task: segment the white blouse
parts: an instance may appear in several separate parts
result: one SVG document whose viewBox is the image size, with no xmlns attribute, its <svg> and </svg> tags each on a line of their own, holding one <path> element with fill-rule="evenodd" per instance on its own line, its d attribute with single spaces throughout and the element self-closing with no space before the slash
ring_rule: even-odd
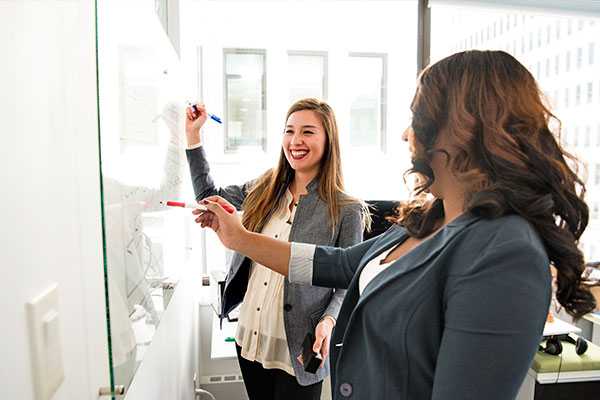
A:
<svg viewBox="0 0 600 400">
<path fill-rule="evenodd" d="M 359 279 L 359 294 L 361 295 L 366 287 L 376 276 L 387 268 L 394 261 L 382 264 L 382 262 L 387 256 L 395 247 L 394 245 L 389 249 L 384 251 L 369 261 L 362 270 Z"/>
<path fill-rule="evenodd" d="M 278 368 L 294 376 L 294 372 L 289 351 L 283 318 L 284 276 L 252 261 L 248 286 L 240 311 L 236 336 L 236 342 L 241 348 L 241 356 L 248 360 L 259 362 L 267 369 Z M 282 201 L 266 223 L 261 232 L 264 235 L 281 240 L 288 241 L 291 228 L 296 209 L 296 204 L 290 212 L 289 206 L 293 199 L 291 192 L 287 190 Z"/>
</svg>

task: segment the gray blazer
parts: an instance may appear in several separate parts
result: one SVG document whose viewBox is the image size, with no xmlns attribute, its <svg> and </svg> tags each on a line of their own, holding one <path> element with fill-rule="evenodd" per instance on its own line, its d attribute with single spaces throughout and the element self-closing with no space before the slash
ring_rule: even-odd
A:
<svg viewBox="0 0 600 400">
<path fill-rule="evenodd" d="M 293 244 L 290 277 L 295 282 L 300 276 L 316 285 L 348 289 L 331 341 L 332 387 L 334 399 L 448 399 L 501 400 L 514 399 L 533 359 L 541 339 L 551 297 L 551 277 L 548 256 L 540 238 L 531 225 L 519 216 L 506 216 L 492 220 L 479 219 L 465 214 L 447 225 L 392 264 L 373 279 L 359 296 L 358 285 L 360 273 L 368 261 L 378 254 L 403 242 L 408 236 L 402 228 L 392 227 L 386 233 L 344 250 L 318 246 L 314 252 L 306 246 Z M 301 247 L 309 254 L 301 258 Z"/>
<path fill-rule="evenodd" d="M 296 359 L 301 353 L 301 345 L 306 333 L 313 332 L 320 319 L 325 316 L 331 316 L 337 319 L 345 291 L 322 287 L 291 284 L 286 277 L 284 289 L 284 321 L 289 351 L 297 381 L 302 385 L 313 384 L 320 381 L 329 374 L 329 362 L 315 374 L 307 373 Z M 308 194 L 300 196 L 289 238 L 290 241 L 341 247 L 346 247 L 362 241 L 362 215 L 358 206 L 341 206 L 338 219 L 333 236 L 331 230 L 331 219 L 328 204 L 321 199 L 317 191 L 317 177 L 306 187 Z M 220 188 L 216 188 L 210 174 L 210 170 L 204 150 L 200 147 L 192 150 L 186 150 L 193 186 L 197 201 L 212 195 L 218 195 L 226 199 L 239 210 L 246 196 L 247 192 L 252 186 L 252 182 Z M 250 259 L 239 253 L 234 253 L 226 280 L 222 302 L 222 319 L 243 300 L 248 284 Z M 281 196 L 288 187 L 282 187 L 280 191 Z M 267 218 L 271 216 L 272 208 Z"/>
</svg>

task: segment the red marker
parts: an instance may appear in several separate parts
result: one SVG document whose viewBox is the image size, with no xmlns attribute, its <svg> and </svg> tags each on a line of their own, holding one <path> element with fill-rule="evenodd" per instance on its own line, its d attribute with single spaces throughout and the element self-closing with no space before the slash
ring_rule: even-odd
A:
<svg viewBox="0 0 600 400">
<path fill-rule="evenodd" d="M 160 201 L 160 205 L 161 204 L 168 206 L 187 208 L 197 209 L 202 210 L 208 210 L 206 206 L 200 204 L 190 203 L 167 201 L 166 202 Z M 227 212 L 232 213 L 235 211 L 234 208 L 228 205 L 221 205 L 221 207 L 227 211 Z"/>
</svg>

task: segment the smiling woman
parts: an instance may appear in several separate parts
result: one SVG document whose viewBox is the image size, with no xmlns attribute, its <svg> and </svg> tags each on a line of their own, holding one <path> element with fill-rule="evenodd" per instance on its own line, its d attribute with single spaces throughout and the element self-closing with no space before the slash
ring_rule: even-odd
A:
<svg viewBox="0 0 600 400">
<path fill-rule="evenodd" d="M 187 153 L 195 194 L 198 201 L 212 195 L 219 195 L 227 199 L 236 209 L 244 211 L 243 224 L 247 229 L 283 241 L 293 240 L 308 243 L 346 247 L 361 241 L 365 221 L 368 217 L 364 203 L 346 193 L 342 176 L 338 130 L 335 115 L 327 103 L 311 98 L 296 101 L 287 112 L 278 165 L 255 180 L 239 185 L 216 188 L 210 174 L 209 166 L 202 145 L 200 129 L 208 118 L 204 104 L 198 103 L 187 109 L 186 132 L 188 147 Z M 329 372 L 327 357 L 330 339 L 345 291 L 325 288 L 291 285 L 288 280 L 236 252 L 232 259 L 222 298 L 222 319 L 243 300 L 239 316 L 236 340 L 238 359 L 248 394 L 250 399 L 320 399 L 322 382 Z M 307 373 L 296 357 L 301 353 L 303 339 L 307 333 L 313 333 L 316 338 L 313 349 L 321 354 L 324 362 L 316 373 Z"/>
</svg>

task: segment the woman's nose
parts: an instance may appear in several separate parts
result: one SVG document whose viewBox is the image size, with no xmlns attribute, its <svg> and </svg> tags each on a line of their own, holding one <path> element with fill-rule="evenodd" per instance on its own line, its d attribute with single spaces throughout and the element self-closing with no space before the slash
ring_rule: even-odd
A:
<svg viewBox="0 0 600 400">
<path fill-rule="evenodd" d="M 302 143 L 302 138 L 300 133 L 294 133 L 292 136 L 290 143 L 294 145 L 297 145 Z"/>
<path fill-rule="evenodd" d="M 409 138 L 409 131 L 411 128 L 409 125 L 402 134 L 401 138 L 402 138 L 403 141 L 407 142 Z"/>
</svg>

